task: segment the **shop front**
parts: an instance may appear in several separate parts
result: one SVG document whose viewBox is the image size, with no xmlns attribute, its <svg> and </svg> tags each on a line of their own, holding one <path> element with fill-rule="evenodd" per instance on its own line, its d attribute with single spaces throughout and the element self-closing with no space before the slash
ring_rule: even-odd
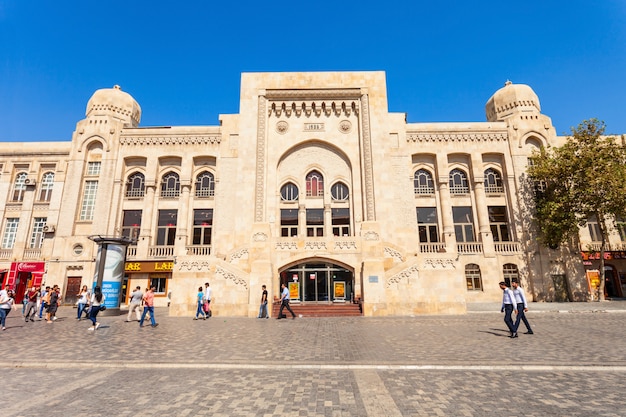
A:
<svg viewBox="0 0 626 417">
<path fill-rule="evenodd" d="M 170 285 L 174 263 L 175 262 L 167 260 L 165 261 L 138 261 L 126 262 L 124 270 L 125 274 L 122 283 L 120 302 L 122 306 L 128 302 L 129 294 L 139 285 L 144 293 L 149 287 L 155 287 L 155 305 L 159 307 L 169 305 L 170 295 Z"/>
<path fill-rule="evenodd" d="M 621 298 L 626 297 L 626 252 L 622 251 L 608 251 L 604 253 L 604 274 L 605 284 L 604 289 L 605 297 L 610 298 Z M 585 266 L 589 288 L 592 294 L 599 284 L 600 252 L 582 252 L 583 265 Z"/>
<path fill-rule="evenodd" d="M 39 288 L 42 283 L 45 270 L 45 262 L 13 262 L 8 272 L 4 276 L 3 288 L 6 288 L 14 290 L 16 295 L 16 302 L 21 304 L 23 295 L 27 289 L 33 286 Z"/>
<path fill-rule="evenodd" d="M 290 298 L 292 302 L 330 303 L 335 302 L 352 302 L 354 296 L 353 292 L 354 286 L 354 273 L 344 267 L 330 263 L 305 263 L 290 267 L 280 272 L 280 283 L 286 285 L 290 292 Z"/>
</svg>

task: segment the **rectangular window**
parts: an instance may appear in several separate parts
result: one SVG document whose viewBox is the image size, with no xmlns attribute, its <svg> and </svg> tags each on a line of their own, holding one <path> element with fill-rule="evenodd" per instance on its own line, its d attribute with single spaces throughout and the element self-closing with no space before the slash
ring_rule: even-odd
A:
<svg viewBox="0 0 626 417">
<path fill-rule="evenodd" d="M 591 239 L 592 242 L 601 242 L 602 240 L 602 236 L 599 224 L 598 225 L 597 217 L 593 216 L 588 219 L 587 224 Z"/>
<path fill-rule="evenodd" d="M 43 229 L 47 222 L 47 218 L 43 217 L 38 218 L 36 217 L 33 222 L 33 227 L 30 241 L 29 246 L 32 249 L 39 249 L 42 247 L 44 234 Z"/>
<path fill-rule="evenodd" d="M 98 162 L 88 162 L 86 175 L 89 176 L 97 176 L 100 174 L 101 168 L 101 162 L 97 161 Z"/>
<path fill-rule="evenodd" d="M 123 213 L 122 236 L 131 240 L 132 240 L 131 245 L 136 245 L 138 238 L 140 234 L 140 230 L 142 218 L 142 210 L 124 210 Z"/>
<path fill-rule="evenodd" d="M 15 243 L 17 231 L 19 223 L 19 218 L 7 218 L 6 221 L 3 239 L 2 244 L 2 249 L 12 249 Z"/>
<path fill-rule="evenodd" d="M 488 211 L 490 226 L 493 237 L 494 242 L 504 242 L 511 241 L 511 237 L 508 228 L 508 220 L 505 206 L 489 206 Z"/>
<path fill-rule="evenodd" d="M 192 243 L 194 245 L 211 245 L 212 227 L 213 209 L 195 209 L 194 212 L 194 219 Z"/>
<path fill-rule="evenodd" d="M 331 208 L 333 236 L 350 236 L 350 208 Z"/>
<path fill-rule="evenodd" d="M 420 243 L 434 243 L 439 242 L 438 235 L 438 230 L 437 211 L 436 207 L 416 207 Z"/>
<path fill-rule="evenodd" d="M 157 237 L 156 246 L 173 246 L 175 242 L 176 231 L 177 223 L 177 210 L 159 210 L 158 217 Z"/>
<path fill-rule="evenodd" d="M 298 217 L 299 211 L 296 209 L 281 209 L 281 237 L 296 237 L 298 234 Z"/>
<path fill-rule="evenodd" d="M 150 275 L 150 287 L 155 287 L 155 295 L 161 295 L 166 294 L 167 290 L 167 278 L 159 275 Z"/>
<path fill-rule="evenodd" d="M 456 240 L 458 242 L 475 242 L 472 208 L 469 206 L 465 206 L 461 207 L 452 207 L 453 214 L 453 218 Z"/>
<path fill-rule="evenodd" d="M 307 237 L 319 237 L 324 236 L 324 209 L 306 209 Z"/>
<path fill-rule="evenodd" d="M 86 181 L 84 189 L 79 220 L 84 221 L 89 221 L 93 220 L 98 186 L 98 181 Z"/>
</svg>

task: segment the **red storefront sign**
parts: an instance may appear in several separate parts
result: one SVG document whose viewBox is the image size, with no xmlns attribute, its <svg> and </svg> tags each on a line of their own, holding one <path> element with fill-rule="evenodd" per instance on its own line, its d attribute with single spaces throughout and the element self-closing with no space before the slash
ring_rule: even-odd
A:
<svg viewBox="0 0 626 417">
<path fill-rule="evenodd" d="M 18 275 L 24 275 L 30 273 L 33 280 L 30 286 L 40 287 L 45 271 L 45 262 L 13 262 L 9 271 L 5 282 L 5 286 L 13 289 L 15 285 Z"/>
</svg>

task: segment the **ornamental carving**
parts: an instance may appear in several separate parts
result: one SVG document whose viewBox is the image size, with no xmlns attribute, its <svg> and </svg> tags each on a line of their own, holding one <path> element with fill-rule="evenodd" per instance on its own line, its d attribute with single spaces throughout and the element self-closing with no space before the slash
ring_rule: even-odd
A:
<svg viewBox="0 0 626 417">
<path fill-rule="evenodd" d="M 237 285 L 243 286 L 247 291 L 248 288 L 247 281 L 243 278 L 237 276 L 233 273 L 225 270 L 217 266 L 216 271 L 216 275 L 218 274 L 223 276 L 225 280 L 230 280 L 232 281 Z"/>
<path fill-rule="evenodd" d="M 120 144 L 128 146 L 134 145 L 138 146 L 157 145 L 209 145 L 221 143 L 221 134 L 215 134 L 213 135 L 197 135 L 187 136 L 183 135 L 179 136 L 124 136 L 120 137 Z"/>
<path fill-rule="evenodd" d="M 278 118 L 283 117 L 319 117 L 323 115 L 327 117 L 333 115 L 336 117 L 344 116 L 349 117 L 353 114 L 359 116 L 359 104 L 358 100 L 325 100 L 317 101 L 306 100 L 302 101 L 273 101 L 268 111 L 268 117 L 274 116 Z"/>
<path fill-rule="evenodd" d="M 379 234 L 375 232 L 371 231 L 369 231 L 363 234 L 363 236 L 364 240 L 369 241 L 378 241 L 379 239 Z"/>
<path fill-rule="evenodd" d="M 248 257 L 249 253 L 248 249 L 246 248 L 233 253 L 230 257 L 230 261 L 231 263 L 240 259 L 244 257 Z"/>
<path fill-rule="evenodd" d="M 184 261 L 179 263 L 179 270 L 182 271 L 209 271 L 210 269 L 210 263 L 206 261 Z"/>
<path fill-rule="evenodd" d="M 71 271 L 83 270 L 83 265 L 68 265 L 66 269 L 66 270 Z"/>
<path fill-rule="evenodd" d="M 404 259 L 400 252 L 396 250 L 389 247 L 385 247 L 384 250 L 385 254 L 394 259 L 398 262 L 404 262 Z"/>
<path fill-rule="evenodd" d="M 416 264 L 394 275 L 386 281 L 386 287 L 389 288 L 393 284 L 397 284 L 405 280 L 408 282 L 410 278 L 414 275 L 418 275 L 419 269 Z"/>
<path fill-rule="evenodd" d="M 297 243 L 295 242 L 289 242 L 283 241 L 281 242 L 276 242 L 275 247 L 275 249 L 280 250 L 297 250 Z"/>
<path fill-rule="evenodd" d="M 348 250 L 352 249 L 356 250 L 357 246 L 355 241 L 348 241 L 336 240 L 334 245 L 334 249 L 337 250 Z"/>
<path fill-rule="evenodd" d="M 260 232 L 258 232 L 253 235 L 253 241 L 258 242 L 264 242 L 268 240 L 268 235 L 264 233 Z"/>
<path fill-rule="evenodd" d="M 455 269 L 455 263 L 452 259 L 440 258 L 438 259 L 433 258 L 425 260 L 423 270 L 428 268 L 433 269 Z"/>
<path fill-rule="evenodd" d="M 407 142 L 484 142 L 505 141 L 508 139 L 508 135 L 506 131 L 500 132 L 471 132 L 467 133 L 455 132 L 407 132 Z"/>
<path fill-rule="evenodd" d="M 321 241 L 306 241 L 305 244 L 305 250 L 327 250 L 326 243 L 327 242 Z"/>
<path fill-rule="evenodd" d="M 339 130 L 340 132 L 345 134 L 350 133 L 350 132 L 352 129 L 352 124 L 351 122 L 347 120 L 344 120 L 339 123 Z"/>
<path fill-rule="evenodd" d="M 276 123 L 276 131 L 280 134 L 284 134 L 288 131 L 289 127 L 289 125 L 287 122 L 283 121 L 278 121 L 280 122 Z"/>
</svg>

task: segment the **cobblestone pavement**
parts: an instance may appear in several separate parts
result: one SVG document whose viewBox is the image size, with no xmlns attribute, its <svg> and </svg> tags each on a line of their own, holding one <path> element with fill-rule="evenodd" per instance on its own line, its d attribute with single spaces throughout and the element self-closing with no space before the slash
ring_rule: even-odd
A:
<svg viewBox="0 0 626 417">
<path fill-rule="evenodd" d="M 87 332 L 88 322 L 74 320 L 75 310 L 63 307 L 55 324 L 23 322 L 16 310 L 7 317 L 7 330 L 0 333 L 0 373 L 3 378 L 1 416 L 196 416 L 495 416 L 626 416 L 626 344 L 623 337 L 626 320 L 626 308 L 607 313 L 591 308 L 567 314 L 549 311 L 527 315 L 536 334 L 509 339 L 500 313 L 390 318 L 300 318 L 293 320 L 213 317 L 207 321 L 168 317 L 166 308 L 155 311 L 160 326 L 139 328 L 137 323 L 124 323 L 124 317 L 99 317 L 102 325 L 96 332 Z"/>
</svg>

